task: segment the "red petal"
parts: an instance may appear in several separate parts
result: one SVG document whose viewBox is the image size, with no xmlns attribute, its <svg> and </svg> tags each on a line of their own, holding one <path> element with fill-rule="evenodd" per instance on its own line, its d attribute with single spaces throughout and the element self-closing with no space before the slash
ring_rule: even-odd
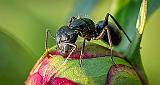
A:
<svg viewBox="0 0 160 85">
<path fill-rule="evenodd" d="M 38 72 L 28 77 L 27 81 L 24 83 L 27 85 L 42 85 L 41 80 L 42 82 L 42 77 L 41 76 Z"/>
<path fill-rule="evenodd" d="M 50 81 L 50 85 L 78 85 L 78 84 L 72 81 L 65 78 L 61 78 L 55 77 L 57 78 L 52 78 Z"/>
</svg>

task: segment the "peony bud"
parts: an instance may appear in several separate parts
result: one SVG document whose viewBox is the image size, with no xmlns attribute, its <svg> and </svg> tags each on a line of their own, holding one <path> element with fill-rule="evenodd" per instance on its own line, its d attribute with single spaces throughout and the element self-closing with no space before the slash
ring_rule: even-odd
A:
<svg viewBox="0 0 160 85">
<path fill-rule="evenodd" d="M 78 47 L 75 52 L 71 55 L 67 62 L 64 65 L 63 63 L 65 60 L 69 53 L 62 55 L 59 50 L 51 49 L 50 48 L 49 52 L 45 52 L 43 56 L 41 58 L 33 68 L 29 75 L 27 80 L 25 82 L 26 85 L 125 85 L 142 85 L 142 82 L 136 72 L 128 62 L 124 59 L 123 55 L 117 52 L 113 51 L 113 59 L 116 64 L 115 66 L 111 60 L 110 51 L 110 50 L 102 46 L 92 43 L 90 43 L 86 45 L 85 50 L 82 61 L 82 65 L 80 68 L 79 61 L 81 46 L 78 46 Z"/>
</svg>

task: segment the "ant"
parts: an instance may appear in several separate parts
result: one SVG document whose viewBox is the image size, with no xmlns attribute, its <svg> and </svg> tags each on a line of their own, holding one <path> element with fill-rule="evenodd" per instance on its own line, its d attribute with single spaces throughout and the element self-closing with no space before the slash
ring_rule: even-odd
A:
<svg viewBox="0 0 160 85">
<path fill-rule="evenodd" d="M 111 51 L 111 58 L 114 65 L 116 63 L 113 61 L 112 52 L 112 45 L 118 45 L 120 42 L 122 37 L 121 32 L 122 31 L 125 35 L 131 44 L 131 39 L 129 37 L 126 33 L 118 23 L 114 17 L 111 14 L 107 13 L 105 19 L 100 21 L 95 25 L 95 24 L 91 19 L 87 18 L 80 18 L 72 17 L 69 22 L 69 25 L 67 26 L 63 26 L 57 31 L 56 36 L 56 42 L 57 46 L 61 51 L 61 53 L 65 53 L 69 51 L 72 47 L 74 47 L 69 54 L 64 63 L 66 63 L 66 62 L 70 56 L 75 50 L 77 47 L 75 43 L 78 37 L 78 35 L 82 37 L 84 39 L 83 42 L 82 48 L 80 56 L 80 67 L 82 64 L 82 59 L 84 51 L 86 39 L 87 41 L 94 40 L 100 40 L 100 39 L 108 43 Z M 108 21 L 109 15 L 112 18 L 115 23 L 115 24 L 112 23 Z M 115 25 L 116 23 L 117 27 Z M 46 41 L 47 43 L 47 40 Z M 47 47 L 47 44 L 46 45 Z"/>
</svg>

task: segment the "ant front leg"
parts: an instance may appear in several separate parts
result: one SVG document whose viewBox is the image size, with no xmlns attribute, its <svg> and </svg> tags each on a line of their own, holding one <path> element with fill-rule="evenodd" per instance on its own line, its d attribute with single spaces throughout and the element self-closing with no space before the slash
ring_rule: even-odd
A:
<svg viewBox="0 0 160 85">
<path fill-rule="evenodd" d="M 46 29 L 45 35 L 46 33 L 45 40 L 45 49 L 48 53 L 48 39 L 49 33 L 50 35 L 54 40 L 55 38 L 52 33 L 51 30 Z"/>
<path fill-rule="evenodd" d="M 48 51 L 48 32 L 49 34 L 48 29 L 46 29 L 45 35 L 46 33 L 45 38 L 45 49 L 47 53 Z"/>
<path fill-rule="evenodd" d="M 111 17 L 117 26 L 125 35 L 131 44 L 131 42 L 132 42 L 128 35 L 127 34 L 122 28 L 115 18 L 111 15 L 112 14 L 107 13 L 105 19 L 105 24 L 104 22 L 103 26 L 107 26 L 108 25 L 108 21 L 109 15 Z"/>
<path fill-rule="evenodd" d="M 64 45 L 69 45 L 73 47 L 73 48 L 65 60 L 62 65 L 65 65 L 68 60 L 72 54 L 76 49 L 77 48 L 76 44 L 72 43 L 64 43 Z"/>
</svg>

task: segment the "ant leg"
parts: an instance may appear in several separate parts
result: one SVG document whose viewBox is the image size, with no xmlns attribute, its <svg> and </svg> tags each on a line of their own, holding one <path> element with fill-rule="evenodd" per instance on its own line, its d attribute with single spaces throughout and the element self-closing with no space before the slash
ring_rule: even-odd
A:
<svg viewBox="0 0 160 85">
<path fill-rule="evenodd" d="M 106 27 L 108 26 L 105 26 L 101 33 L 99 34 L 101 35 L 99 35 L 94 39 L 98 40 L 103 38 L 103 37 L 106 33 L 107 32 L 108 39 L 109 45 L 111 52 L 111 58 L 114 65 L 116 65 L 113 59 L 112 50 L 112 42 L 110 32 L 108 28 Z"/>
<path fill-rule="evenodd" d="M 56 72 L 58 73 L 55 75 L 55 76 L 59 74 L 58 72 L 62 67 L 63 69 L 64 64 L 65 65 L 72 54 L 76 49 L 77 48 L 76 44 L 72 43 L 62 43 L 65 45 L 69 45 L 74 47 L 69 54 L 65 60 L 61 65 L 60 67 L 59 65 L 59 67 Z M 53 71 L 53 73 L 54 73 L 54 72 Z"/>
<path fill-rule="evenodd" d="M 103 24 L 103 26 L 107 26 L 108 24 L 108 17 L 110 16 L 113 20 L 117 26 L 125 35 L 131 44 L 132 42 L 128 35 L 127 34 L 122 28 L 116 20 L 111 14 L 107 13 L 105 18 L 105 22 L 107 22 Z"/>
<path fill-rule="evenodd" d="M 46 29 L 46 33 L 45 42 L 45 49 L 48 53 L 48 36 L 50 33 L 50 35 L 54 40 L 55 38 L 52 33 L 51 30 Z"/>
<path fill-rule="evenodd" d="M 48 34 L 50 33 L 51 35 L 51 31 L 47 29 L 46 30 L 45 35 L 46 33 L 45 38 L 45 48 L 47 55 L 48 53 L 48 43 L 47 45 L 48 39 Z M 45 57 L 44 55 L 43 57 L 41 57 L 35 65 L 36 66 L 37 66 L 42 62 Z M 55 39 L 53 36 L 52 37 Z M 35 69 L 34 67 L 33 69 Z"/>
<path fill-rule="evenodd" d="M 82 48 L 80 56 L 80 68 L 82 65 L 82 60 L 84 51 L 85 45 L 85 39 L 84 39 Z"/>
<path fill-rule="evenodd" d="M 47 45 L 48 41 L 48 29 L 46 29 L 45 35 L 46 33 L 45 38 L 45 49 L 48 53 L 48 43 Z"/>
<path fill-rule="evenodd" d="M 76 49 L 77 48 L 76 44 L 72 43 L 65 43 L 63 44 L 69 45 L 74 47 L 69 54 L 65 60 L 62 65 L 65 65 L 68 60 L 72 54 Z"/>
<path fill-rule="evenodd" d="M 102 30 L 102 32 L 95 38 L 92 39 L 98 40 L 103 38 L 106 33 L 106 30 Z"/>
<path fill-rule="evenodd" d="M 59 74 L 60 69 L 63 68 L 63 67 L 67 62 L 71 55 L 76 49 L 77 48 L 76 44 L 72 43 L 63 43 L 63 45 L 69 45 L 74 47 L 69 54 L 65 60 L 57 69 L 53 71 L 51 75 L 53 75 L 55 73 L 54 77 L 55 76 L 58 76 Z M 45 72 L 48 70 L 48 66 L 47 65 L 46 70 Z M 44 73 L 44 74 L 45 74 L 45 73 Z"/>
<path fill-rule="evenodd" d="M 46 28 L 45 37 L 45 49 L 48 55 L 49 50 L 48 52 L 48 36 L 50 33 L 50 35 L 54 40 L 55 38 L 52 33 L 51 30 L 47 29 Z M 41 63 L 42 61 L 45 57 L 46 56 L 40 58 L 40 60 L 35 64 L 38 65 L 39 65 L 40 61 Z M 45 76 L 48 69 L 48 66 L 47 66 L 44 72 L 44 75 L 42 76 Z M 41 84 L 44 85 L 44 82 Z"/>
<path fill-rule="evenodd" d="M 55 40 L 55 36 L 54 38 L 53 34 L 51 30 L 47 30 L 49 35 Z"/>
<path fill-rule="evenodd" d="M 112 46 L 112 42 L 110 33 L 109 29 L 105 28 L 106 29 L 108 38 L 110 50 L 111 50 L 111 59 L 114 65 L 116 65 L 113 59 L 112 50 L 113 52 Z"/>
</svg>

